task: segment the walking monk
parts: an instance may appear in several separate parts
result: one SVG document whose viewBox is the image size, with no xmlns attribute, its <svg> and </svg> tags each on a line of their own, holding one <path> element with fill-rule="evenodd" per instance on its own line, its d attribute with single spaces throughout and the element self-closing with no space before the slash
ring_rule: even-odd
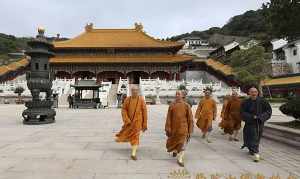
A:
<svg viewBox="0 0 300 179">
<path fill-rule="evenodd" d="M 184 156 L 184 152 L 185 146 L 187 143 L 193 130 L 193 118 L 191 109 L 189 105 L 183 100 L 183 96 L 182 91 L 177 91 L 176 94 L 176 100 L 172 103 L 170 105 L 168 111 L 165 127 L 165 131 L 168 138 L 167 140 L 166 147 L 168 152 L 173 152 L 173 157 L 176 157 L 178 153 L 178 157 L 177 162 L 181 167 L 184 167 L 184 162 L 183 160 Z"/>
<path fill-rule="evenodd" d="M 139 139 L 140 133 L 141 131 L 145 132 L 147 129 L 147 110 L 145 102 L 143 98 L 144 97 L 139 96 L 139 91 L 138 87 L 134 86 L 131 89 L 131 93 L 132 95 L 126 98 L 122 106 L 122 115 L 123 123 L 124 123 L 121 130 L 117 135 L 116 133 L 116 142 L 128 142 L 131 144 L 132 148 L 131 158 L 134 160 L 138 160 L 136 154 L 139 143 Z"/>
<path fill-rule="evenodd" d="M 229 99 L 224 111 L 224 121 L 223 126 L 225 135 L 226 134 L 230 134 L 229 140 L 239 141 L 237 137 L 239 131 L 241 127 L 241 115 L 240 113 L 241 101 L 239 98 L 238 93 L 234 90 L 233 89 L 231 98 Z"/>
<path fill-rule="evenodd" d="M 202 137 L 204 140 L 205 138 L 208 143 L 211 143 L 211 140 L 209 139 L 209 135 L 212 130 L 212 121 L 216 119 L 217 111 L 216 103 L 214 99 L 213 100 L 211 96 L 212 92 L 212 89 L 208 88 L 207 87 L 204 91 L 205 96 L 204 97 L 199 103 L 195 116 L 196 120 L 197 118 L 197 122 L 196 124 L 198 128 L 200 128 L 203 134 Z"/>
<path fill-rule="evenodd" d="M 230 98 L 230 96 L 228 95 L 226 95 L 223 100 L 223 104 L 220 117 L 221 117 L 221 122 L 219 123 L 219 127 L 222 129 L 224 129 L 224 122 L 225 124 L 224 119 L 225 115 L 224 112 L 225 114 L 225 109 L 227 105 L 228 101 Z M 224 131 L 222 134 L 223 135 L 225 135 Z"/>
</svg>

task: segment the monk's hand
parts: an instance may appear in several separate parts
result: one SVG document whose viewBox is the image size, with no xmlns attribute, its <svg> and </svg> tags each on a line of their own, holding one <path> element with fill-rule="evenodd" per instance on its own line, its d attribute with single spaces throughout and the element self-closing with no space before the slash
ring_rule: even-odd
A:
<svg viewBox="0 0 300 179">
<path fill-rule="evenodd" d="M 168 137 L 172 136 L 170 134 L 170 132 L 166 131 L 166 136 Z"/>
<path fill-rule="evenodd" d="M 131 122 L 130 120 L 129 120 L 125 122 L 125 126 L 129 125 Z"/>
</svg>

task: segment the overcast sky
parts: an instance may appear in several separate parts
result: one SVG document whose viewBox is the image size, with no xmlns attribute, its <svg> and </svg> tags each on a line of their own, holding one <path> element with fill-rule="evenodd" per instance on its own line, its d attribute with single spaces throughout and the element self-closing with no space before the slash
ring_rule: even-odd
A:
<svg viewBox="0 0 300 179">
<path fill-rule="evenodd" d="M 132 28 L 135 22 L 142 22 L 147 33 L 157 38 L 166 38 L 166 37 L 196 30 L 204 30 L 210 27 L 217 26 L 222 26 L 228 21 L 230 17 L 243 13 L 248 10 L 255 10 L 261 7 L 262 3 L 268 0 L 37 0 L 0 0 L 0 32 L 20 36 L 34 36 L 36 33 L 36 28 L 39 26 L 45 27 L 47 36 L 54 36 L 59 32 L 61 36 L 71 38 L 82 32 L 86 23 L 93 22 L 96 28 Z"/>
</svg>

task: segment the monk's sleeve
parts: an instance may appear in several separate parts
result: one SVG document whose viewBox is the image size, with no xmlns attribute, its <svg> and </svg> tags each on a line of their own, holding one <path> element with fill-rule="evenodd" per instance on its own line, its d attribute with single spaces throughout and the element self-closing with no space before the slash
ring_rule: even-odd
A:
<svg viewBox="0 0 300 179">
<path fill-rule="evenodd" d="M 142 109 L 143 119 L 142 128 L 143 130 L 147 129 L 147 119 L 148 121 L 147 112 L 147 108 L 146 104 L 144 100 L 142 100 Z"/>
<path fill-rule="evenodd" d="M 222 107 L 221 113 L 220 117 L 221 115 L 221 118 L 224 118 L 224 115 L 226 107 L 228 103 L 228 102 L 229 101 L 225 100 Z"/>
<path fill-rule="evenodd" d="M 213 108 L 214 120 L 216 119 L 217 115 L 217 106 L 215 100 L 213 103 Z"/>
<path fill-rule="evenodd" d="M 250 107 L 247 102 L 248 101 L 243 101 L 241 107 L 240 111 L 242 118 L 242 120 L 246 123 L 253 124 L 255 122 L 253 114 L 249 113 L 247 109 Z"/>
<path fill-rule="evenodd" d="M 165 125 L 165 131 L 167 136 L 169 136 L 171 133 L 171 127 L 172 113 L 172 108 L 170 104 L 168 111 Z"/>
<path fill-rule="evenodd" d="M 122 113 L 121 111 L 122 115 L 122 118 L 125 125 L 129 124 L 131 122 L 128 114 L 129 102 L 128 98 L 126 99 L 125 100 L 122 106 Z"/>
<path fill-rule="evenodd" d="M 228 115 L 229 115 L 231 109 L 231 105 L 232 103 L 233 102 L 229 101 L 226 106 L 224 110 L 224 116 L 223 114 L 224 120 L 228 119 Z"/>
<path fill-rule="evenodd" d="M 270 105 L 267 101 L 263 100 L 262 103 L 262 114 L 257 117 L 259 118 L 261 122 L 264 122 L 271 118 L 272 113 L 272 109 Z"/>
<path fill-rule="evenodd" d="M 197 108 L 195 115 L 195 118 L 198 119 L 200 118 L 200 114 L 202 109 L 202 101 L 200 101 Z"/>
<path fill-rule="evenodd" d="M 190 131 L 188 131 L 190 135 L 193 131 L 194 126 L 193 117 L 192 111 L 190 107 L 188 107 L 188 117 L 187 115 L 188 123 L 188 129 Z"/>
</svg>

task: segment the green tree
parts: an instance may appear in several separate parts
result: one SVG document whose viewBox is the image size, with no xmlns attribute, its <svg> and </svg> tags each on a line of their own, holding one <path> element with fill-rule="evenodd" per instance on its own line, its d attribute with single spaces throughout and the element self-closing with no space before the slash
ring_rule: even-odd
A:
<svg viewBox="0 0 300 179">
<path fill-rule="evenodd" d="M 231 67 L 232 67 L 236 77 L 239 81 L 246 85 L 254 85 L 258 87 L 261 94 L 262 94 L 262 86 L 261 82 L 267 78 L 270 73 L 270 69 L 268 68 L 270 65 L 270 59 L 271 59 L 267 54 L 266 56 L 265 50 L 263 47 L 259 46 L 255 46 L 247 50 L 241 50 L 233 52 L 229 60 L 230 62 Z"/>
<path fill-rule="evenodd" d="M 270 0 L 270 2 L 263 4 L 264 14 L 265 17 L 268 23 L 269 29 L 273 37 L 280 38 L 288 38 L 288 40 L 293 40 L 300 37 L 300 0 Z"/>
<path fill-rule="evenodd" d="M 183 84 L 181 84 L 178 88 L 178 90 L 185 90 L 183 91 L 187 90 L 185 85 Z"/>
</svg>

